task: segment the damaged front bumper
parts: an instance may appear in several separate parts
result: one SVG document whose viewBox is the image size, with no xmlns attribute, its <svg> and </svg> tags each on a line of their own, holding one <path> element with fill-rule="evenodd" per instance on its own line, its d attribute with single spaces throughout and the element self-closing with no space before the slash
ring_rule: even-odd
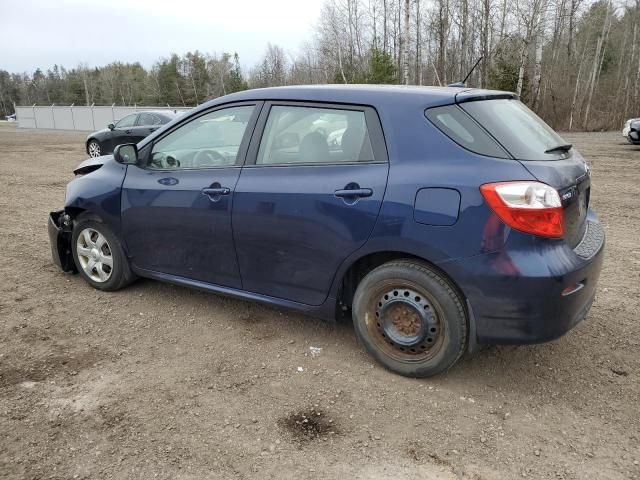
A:
<svg viewBox="0 0 640 480">
<path fill-rule="evenodd" d="M 73 259 L 71 243 L 72 237 L 72 222 L 70 217 L 66 214 L 64 210 L 56 211 L 50 213 L 48 223 L 48 231 L 52 256 L 54 263 L 65 272 L 71 271 L 76 272 L 77 270 Z"/>
</svg>

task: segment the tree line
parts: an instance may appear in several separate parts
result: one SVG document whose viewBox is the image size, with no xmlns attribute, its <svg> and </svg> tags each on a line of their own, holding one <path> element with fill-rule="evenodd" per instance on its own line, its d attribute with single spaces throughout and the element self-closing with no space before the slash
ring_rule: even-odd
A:
<svg viewBox="0 0 640 480">
<path fill-rule="evenodd" d="M 244 71 L 237 54 L 207 54 L 196 51 L 160 59 L 148 70 L 139 64 L 115 62 L 102 67 L 90 68 L 85 64 L 69 69 L 59 66 L 30 73 L 10 73 L 0 69 L 0 115 L 13 112 L 13 104 L 74 105 L 97 104 L 194 106 L 207 99 L 249 88 L 295 84 L 344 83 L 392 83 L 423 85 L 444 85 L 464 79 L 474 65 L 479 64 L 466 81 L 469 86 L 512 91 L 555 128 L 574 130 L 616 129 L 629 116 L 640 116 L 640 0 L 614 4 L 612 0 L 410 0 L 327 0 L 312 35 L 296 52 L 286 51 L 282 46 L 268 44 L 260 61 Z"/>
</svg>

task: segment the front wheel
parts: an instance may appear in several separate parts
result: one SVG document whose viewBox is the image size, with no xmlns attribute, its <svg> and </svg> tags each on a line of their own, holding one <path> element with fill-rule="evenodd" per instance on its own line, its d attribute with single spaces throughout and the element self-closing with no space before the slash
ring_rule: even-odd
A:
<svg viewBox="0 0 640 480">
<path fill-rule="evenodd" d="M 78 270 L 85 280 L 96 289 L 108 291 L 114 291 L 124 287 L 135 278 L 130 269 L 128 261 L 120 243 L 117 238 L 105 224 L 91 220 L 81 220 L 74 227 L 72 238 L 72 245 L 73 257 Z"/>
<path fill-rule="evenodd" d="M 91 140 L 88 144 L 87 148 L 89 156 L 93 158 L 101 156 L 101 148 L 99 142 L 95 140 Z"/>
<path fill-rule="evenodd" d="M 466 313 L 461 299 L 447 279 L 434 269 L 424 264 L 411 261 L 394 261 L 381 265 L 366 275 L 357 287 L 353 302 L 353 321 L 357 337 L 366 350 L 385 367 L 399 374 L 410 377 L 429 377 L 449 369 L 463 354 L 466 347 L 468 331 Z"/>
</svg>

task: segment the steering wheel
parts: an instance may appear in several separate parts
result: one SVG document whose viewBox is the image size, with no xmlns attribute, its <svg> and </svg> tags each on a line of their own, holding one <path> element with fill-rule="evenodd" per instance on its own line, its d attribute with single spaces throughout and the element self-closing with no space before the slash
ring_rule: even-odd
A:
<svg viewBox="0 0 640 480">
<path fill-rule="evenodd" d="M 200 150 L 195 156 L 193 160 L 193 167 L 198 168 L 210 166 L 219 166 L 224 165 L 226 160 L 224 156 L 218 152 L 214 150 Z"/>
<path fill-rule="evenodd" d="M 164 165 L 165 164 L 166 168 L 179 168 L 180 166 L 180 161 L 171 155 L 167 155 L 163 160 Z"/>
<path fill-rule="evenodd" d="M 166 154 L 162 153 L 154 154 L 153 153 L 150 164 L 155 168 L 160 169 L 174 169 L 180 167 L 180 161 L 171 155 Z"/>
</svg>

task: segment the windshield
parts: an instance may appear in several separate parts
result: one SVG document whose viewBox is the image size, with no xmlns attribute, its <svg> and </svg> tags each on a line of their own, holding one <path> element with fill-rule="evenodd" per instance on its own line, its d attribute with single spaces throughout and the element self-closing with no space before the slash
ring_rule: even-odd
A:
<svg viewBox="0 0 640 480">
<path fill-rule="evenodd" d="M 570 154 L 568 144 L 550 127 L 534 113 L 518 100 L 508 99 L 491 100 L 464 102 L 459 105 L 481 125 L 517 159 L 522 160 L 551 160 L 567 158 Z"/>
</svg>

